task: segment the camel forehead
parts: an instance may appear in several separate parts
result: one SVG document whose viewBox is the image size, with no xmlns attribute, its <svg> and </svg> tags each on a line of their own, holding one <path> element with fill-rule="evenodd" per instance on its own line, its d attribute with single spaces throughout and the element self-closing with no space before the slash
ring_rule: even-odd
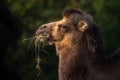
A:
<svg viewBox="0 0 120 80">
<path fill-rule="evenodd" d="M 61 26 L 59 25 L 63 26 L 67 26 L 70 27 L 74 26 L 73 22 L 74 22 L 72 18 L 72 20 L 69 18 L 65 17 L 64 16 L 61 20 L 57 21 L 56 26 Z"/>
<path fill-rule="evenodd" d="M 64 16 L 62 20 L 61 18 L 61 20 L 57 22 L 57 25 L 64 24 L 68 23 L 70 21 L 65 17 Z"/>
</svg>

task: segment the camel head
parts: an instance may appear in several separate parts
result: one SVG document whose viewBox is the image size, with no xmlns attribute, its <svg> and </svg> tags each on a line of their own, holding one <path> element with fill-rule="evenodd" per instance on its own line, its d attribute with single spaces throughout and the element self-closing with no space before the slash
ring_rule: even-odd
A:
<svg viewBox="0 0 120 80">
<path fill-rule="evenodd" d="M 60 20 L 44 24 L 39 27 L 36 32 L 36 39 L 42 42 L 48 42 L 49 44 L 53 44 L 58 45 L 62 47 L 68 47 L 70 48 L 74 46 L 75 45 L 80 45 L 79 48 L 82 46 L 83 49 L 88 49 L 89 53 L 94 57 L 98 56 L 100 59 L 102 55 L 103 57 L 103 47 L 102 40 L 100 32 L 98 28 L 94 22 L 92 17 L 88 14 L 79 9 L 65 9 L 63 13 L 63 18 Z"/>
</svg>

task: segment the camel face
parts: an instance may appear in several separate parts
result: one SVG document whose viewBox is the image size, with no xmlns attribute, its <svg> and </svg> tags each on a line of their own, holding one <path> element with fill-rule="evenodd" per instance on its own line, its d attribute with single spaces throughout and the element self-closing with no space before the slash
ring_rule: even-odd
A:
<svg viewBox="0 0 120 80">
<path fill-rule="evenodd" d="M 51 44 L 51 43 L 53 44 L 60 43 L 62 45 L 69 46 L 69 47 L 73 45 L 71 44 L 74 44 L 75 39 L 80 37 L 81 33 L 82 33 L 88 29 L 88 27 L 87 18 L 86 20 L 82 20 L 81 18 L 82 12 L 81 14 L 76 12 L 77 13 L 72 13 L 68 15 L 66 15 L 67 13 L 66 14 L 64 13 L 63 17 L 64 18 L 58 21 L 47 23 L 40 26 L 36 32 L 36 36 L 38 40 L 43 42 L 47 42 Z M 91 20 L 92 22 L 92 19 Z"/>
</svg>

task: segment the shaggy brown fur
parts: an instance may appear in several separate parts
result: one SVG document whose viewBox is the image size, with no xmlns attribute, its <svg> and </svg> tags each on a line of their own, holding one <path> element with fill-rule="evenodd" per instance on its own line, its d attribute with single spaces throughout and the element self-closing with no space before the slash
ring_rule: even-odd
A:
<svg viewBox="0 0 120 80">
<path fill-rule="evenodd" d="M 99 29 L 95 23 L 94 22 L 91 16 L 84 12 L 78 9 L 66 9 L 63 13 L 63 19 L 58 21 L 45 24 L 44 24 L 41 26 L 39 28 L 36 32 L 36 37 L 41 41 L 45 41 L 51 44 L 51 43 L 55 45 L 56 47 L 57 54 L 59 55 L 59 80 L 120 80 L 120 53 L 120 49 L 117 50 L 114 55 L 114 60 L 111 56 L 111 59 L 107 60 L 106 59 L 104 55 L 102 39 Z"/>
</svg>

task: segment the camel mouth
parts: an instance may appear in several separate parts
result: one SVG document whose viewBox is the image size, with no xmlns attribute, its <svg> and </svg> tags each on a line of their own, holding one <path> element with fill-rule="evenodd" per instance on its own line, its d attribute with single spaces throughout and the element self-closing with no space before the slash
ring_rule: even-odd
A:
<svg viewBox="0 0 120 80">
<path fill-rule="evenodd" d="M 50 39 L 50 35 L 47 33 L 42 33 L 44 34 L 40 34 L 35 36 L 37 41 L 39 41 L 45 43 L 47 42 L 49 46 L 50 45 L 54 45 L 54 41 L 51 41 Z"/>
<path fill-rule="evenodd" d="M 49 34 L 45 33 L 41 34 L 35 36 L 37 40 L 41 41 L 39 42 L 43 42 L 47 41 L 48 37 L 49 39 Z"/>
</svg>

